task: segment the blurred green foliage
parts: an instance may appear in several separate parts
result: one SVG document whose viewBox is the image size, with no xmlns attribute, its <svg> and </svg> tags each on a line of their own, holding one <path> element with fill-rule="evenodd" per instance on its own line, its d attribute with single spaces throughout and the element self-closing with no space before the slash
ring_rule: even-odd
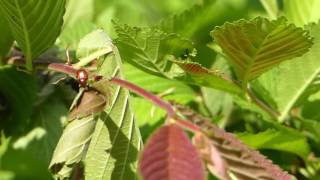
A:
<svg viewBox="0 0 320 180">
<path fill-rule="evenodd" d="M 210 117 L 213 122 L 232 132 L 238 133 L 240 138 L 251 147 L 261 149 L 264 154 L 294 175 L 299 179 L 316 179 L 320 173 L 320 138 L 319 129 L 320 125 L 319 104 L 319 84 L 318 77 L 320 67 L 317 59 L 320 45 L 319 38 L 319 25 L 308 25 L 315 40 L 311 53 L 288 62 L 270 71 L 251 84 L 258 97 L 275 109 L 280 111 L 282 124 L 278 123 L 267 113 L 250 101 L 216 90 L 191 85 L 178 81 L 166 79 L 148 74 L 125 62 L 123 72 L 126 79 L 168 100 L 177 102 L 190 107 L 201 114 Z M 310 22 L 319 22 L 319 12 L 316 1 L 304 2 L 289 0 L 278 0 L 278 10 L 273 7 L 267 11 L 263 8 L 269 6 L 262 0 L 134 0 L 82 0 L 68 0 L 61 33 L 55 43 L 55 47 L 51 49 L 56 55 L 65 59 L 65 49 L 70 48 L 71 59 L 76 62 L 75 51 L 81 38 L 88 33 L 97 28 L 103 28 L 113 40 L 119 37 L 111 20 L 131 26 L 157 28 L 166 33 L 176 33 L 182 38 L 189 40 L 197 51 L 196 56 L 193 60 L 210 69 L 217 68 L 227 75 L 236 78 L 234 71 L 225 63 L 226 58 L 222 52 L 212 50 L 210 32 L 216 26 L 239 19 L 251 19 L 257 16 L 271 17 L 283 15 L 298 26 L 303 26 Z M 47 169 L 53 150 L 61 134 L 71 101 L 76 93 L 71 87 L 72 81 L 68 80 L 55 85 L 51 84 L 60 79 L 60 76 L 45 72 L 31 75 L 10 66 L 1 66 L 12 44 L 12 38 L 9 34 L 8 25 L 5 20 L 0 19 L 0 27 L 2 31 L 0 36 L 0 117 L 1 136 L 0 147 L 0 179 L 36 179 L 43 180 L 53 178 Z M 141 97 L 131 96 L 132 107 L 144 141 L 158 127 L 163 123 L 165 116 L 164 112 Z M 126 55 L 120 50 L 120 54 L 124 60 Z"/>
</svg>

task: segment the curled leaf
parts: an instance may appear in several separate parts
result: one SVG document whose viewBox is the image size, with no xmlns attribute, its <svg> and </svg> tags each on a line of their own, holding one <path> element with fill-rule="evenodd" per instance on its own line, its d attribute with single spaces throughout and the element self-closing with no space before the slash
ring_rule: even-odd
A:
<svg viewBox="0 0 320 180">
<path fill-rule="evenodd" d="M 219 177 L 222 179 L 226 180 L 230 179 L 229 175 L 227 173 L 227 166 L 223 159 L 222 158 L 219 152 L 211 142 L 211 140 L 207 138 L 204 134 L 200 133 L 198 133 L 193 137 L 193 141 L 195 145 L 200 153 L 201 157 L 207 164 L 207 166 L 210 171 L 210 172 Z"/>
<path fill-rule="evenodd" d="M 69 120 L 72 120 L 66 127 L 63 132 L 62 136 L 60 138 L 53 155 L 51 162 L 49 166 L 50 171 L 54 174 L 60 179 L 67 179 L 71 177 L 74 173 L 74 169 L 78 169 L 81 161 L 85 156 L 90 141 L 95 128 L 99 112 L 103 110 L 105 104 L 105 100 L 103 96 L 95 91 L 91 90 L 89 91 L 85 91 L 81 97 L 77 106 L 71 111 L 69 116 Z"/>
<path fill-rule="evenodd" d="M 139 166 L 141 174 L 144 180 L 174 179 L 189 180 L 204 180 L 204 170 L 198 153 L 194 146 L 192 145 L 187 136 L 182 129 L 175 125 L 171 124 L 160 128 L 152 135 L 147 144 L 145 148 L 141 157 Z"/>
<path fill-rule="evenodd" d="M 197 114 L 191 110 L 180 105 L 176 105 L 176 108 L 189 120 L 201 127 L 202 130 L 205 134 L 210 140 L 212 144 L 217 149 L 227 165 L 228 171 L 232 173 L 237 179 L 242 180 L 258 180 L 262 179 L 275 180 L 291 180 L 292 178 L 289 174 L 273 163 L 264 156 L 257 151 L 251 149 L 243 143 L 232 134 L 228 133 L 211 123 L 208 119 Z"/>
<path fill-rule="evenodd" d="M 182 76 L 178 76 L 175 78 L 184 81 L 188 83 L 204 86 L 222 90 L 235 94 L 241 94 L 243 93 L 237 84 L 233 82 L 230 78 L 226 76 L 218 70 L 207 69 L 200 64 L 196 62 L 184 61 L 170 60 L 173 62 L 186 72 L 186 74 Z"/>
<path fill-rule="evenodd" d="M 72 120 L 76 118 L 81 118 L 99 112 L 101 112 L 106 104 L 105 96 L 96 91 L 90 90 L 92 91 L 85 91 L 79 101 L 79 104 L 75 107 L 72 110 L 69 115 L 69 120 Z"/>
</svg>

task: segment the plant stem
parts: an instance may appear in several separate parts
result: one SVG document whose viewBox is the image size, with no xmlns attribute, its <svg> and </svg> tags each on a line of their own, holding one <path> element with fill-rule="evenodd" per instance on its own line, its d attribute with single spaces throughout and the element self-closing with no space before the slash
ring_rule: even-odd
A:
<svg viewBox="0 0 320 180">
<path fill-rule="evenodd" d="M 64 73 L 74 78 L 76 78 L 77 70 L 70 65 L 65 64 L 61 63 L 51 63 L 48 65 L 48 69 L 51 70 Z"/>
<path fill-rule="evenodd" d="M 190 131 L 194 133 L 201 132 L 202 132 L 200 127 L 196 125 L 189 121 L 181 119 L 177 117 L 174 119 L 176 123 L 177 124 L 182 127 L 189 130 Z"/>
<path fill-rule="evenodd" d="M 171 104 L 162 100 L 161 98 L 155 95 L 136 85 L 125 80 L 120 79 L 115 77 L 114 77 L 109 81 L 112 83 L 120 86 L 124 88 L 128 89 L 133 92 L 139 95 L 144 97 L 152 102 L 156 105 L 163 109 L 167 112 L 168 118 L 174 118 L 176 113 L 175 112 L 175 111 Z"/>
<path fill-rule="evenodd" d="M 262 101 L 257 97 L 256 96 L 253 91 L 249 88 L 247 88 L 247 93 L 252 101 L 262 109 L 266 111 L 268 114 L 272 116 L 272 117 L 277 119 L 279 115 L 279 113 L 275 111 Z"/>
<path fill-rule="evenodd" d="M 180 126 L 191 131 L 195 133 L 197 132 L 201 132 L 201 128 L 196 125 L 188 121 L 182 119 L 177 116 L 175 111 L 172 105 L 169 103 L 163 100 L 159 97 L 134 84 L 125 80 L 120 79 L 116 77 L 111 78 L 109 82 L 127 89 L 149 100 L 153 103 L 166 111 L 168 116 L 168 119 L 171 119 Z M 38 64 L 36 65 L 41 65 L 41 67 L 45 67 L 49 70 L 64 73 L 74 78 L 76 78 L 77 70 L 76 68 L 70 65 L 65 64 L 61 63 L 41 63 L 43 64 Z M 22 66 L 25 65 L 25 61 L 21 59 L 12 59 L 12 61 L 10 61 L 10 64 L 14 64 L 18 66 Z"/>
<path fill-rule="evenodd" d="M 111 84 L 112 83 L 120 86 L 124 88 L 128 89 L 133 92 L 134 92 L 139 95 L 142 96 L 151 101 L 158 106 L 166 111 L 168 115 L 168 118 L 174 120 L 175 123 L 184 128 L 189 130 L 194 133 L 201 132 L 201 128 L 196 125 L 188 121 L 182 119 L 177 116 L 173 107 L 171 104 L 163 100 L 159 97 L 151 93 L 136 85 L 125 80 L 123 80 L 115 77 L 110 80 Z"/>
</svg>

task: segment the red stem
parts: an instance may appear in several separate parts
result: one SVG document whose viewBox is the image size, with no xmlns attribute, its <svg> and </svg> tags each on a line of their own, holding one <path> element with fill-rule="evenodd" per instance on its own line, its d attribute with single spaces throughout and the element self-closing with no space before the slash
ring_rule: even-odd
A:
<svg viewBox="0 0 320 180">
<path fill-rule="evenodd" d="M 70 76 L 74 78 L 76 78 L 77 71 L 78 70 L 69 65 L 60 63 L 51 63 L 48 65 L 48 69 L 51 70 L 64 73 L 69 75 Z"/>
<path fill-rule="evenodd" d="M 114 77 L 109 81 L 112 83 L 120 86 L 124 88 L 128 89 L 133 92 L 139 95 L 144 97 L 160 107 L 161 108 L 167 111 L 168 117 L 169 118 L 174 118 L 176 113 L 171 104 L 162 100 L 161 98 L 151 93 L 136 85 L 127 81 Z"/>
<path fill-rule="evenodd" d="M 201 132 L 201 128 L 198 126 L 189 121 L 181 119 L 177 117 L 175 119 L 176 124 L 177 124 L 182 127 L 191 131 L 195 133 L 200 132 Z"/>
<path fill-rule="evenodd" d="M 188 121 L 178 118 L 172 105 L 168 102 L 164 101 L 159 97 L 151 93 L 136 85 L 125 80 L 120 79 L 115 77 L 114 77 L 109 81 L 112 83 L 118 85 L 131 91 L 149 100 L 153 103 L 166 111 L 169 119 L 174 119 L 176 123 L 180 126 L 193 132 L 197 132 L 201 131 L 199 127 L 196 125 Z M 37 64 L 46 67 L 50 70 L 58 72 L 64 73 L 76 79 L 77 77 L 77 69 L 76 69 L 70 65 L 61 63 L 43 63 L 39 64 Z M 20 59 L 16 59 L 12 60 L 11 64 L 20 65 L 24 65 L 25 61 L 20 61 Z"/>
</svg>

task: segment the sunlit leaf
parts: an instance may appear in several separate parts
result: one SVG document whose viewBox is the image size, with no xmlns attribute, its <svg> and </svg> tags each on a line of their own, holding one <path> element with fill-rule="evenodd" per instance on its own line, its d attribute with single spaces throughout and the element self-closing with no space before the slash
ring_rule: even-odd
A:
<svg viewBox="0 0 320 180">
<path fill-rule="evenodd" d="M 85 163 L 85 179 L 115 179 L 120 180 L 133 179 L 137 179 L 136 170 L 136 164 L 138 153 L 142 145 L 139 132 L 129 103 L 129 95 L 128 91 L 119 87 L 108 85 L 107 81 L 97 82 L 102 84 L 108 88 L 99 91 L 108 91 L 107 104 L 104 110 L 98 118 L 86 156 Z M 97 74 L 109 78 L 115 76 L 122 77 L 121 59 L 116 47 L 112 45 L 112 53 L 99 58 Z M 100 42 L 106 42 L 101 44 L 104 47 L 110 43 L 109 39 L 105 33 L 100 31 L 95 31 L 88 35 L 93 38 L 82 42 L 90 48 L 95 43 L 92 39 L 100 39 Z"/>
<path fill-rule="evenodd" d="M 53 45 L 60 32 L 61 27 L 63 22 L 63 16 L 65 9 L 65 0 L 58 0 L 40 1 L 32 0 L 34 1 L 14 0 L 15 1 L 7 0 L 0 0 L 0 7 L 5 17 L 8 21 L 10 25 L 12 34 L 15 39 L 19 45 L 22 49 L 26 57 L 27 65 L 26 65 L 29 70 L 33 69 L 32 68 L 32 60 L 37 57 L 51 46 Z"/>
<path fill-rule="evenodd" d="M 235 94 L 239 94 L 237 95 L 243 94 L 243 93 L 240 87 L 228 77 L 223 74 L 218 70 L 210 70 L 205 68 L 199 64 L 194 62 L 173 61 L 174 63 L 179 65 L 179 66 L 187 73 L 180 76 L 176 76 L 175 78 L 177 79 L 185 82 L 191 84 L 213 88 L 226 91 Z"/>
<path fill-rule="evenodd" d="M 246 133 L 242 133 L 238 135 L 238 138 L 244 142 L 247 145 L 253 148 L 258 149 L 270 149 L 289 152 L 295 154 L 299 155 L 302 158 L 306 159 L 309 154 L 310 150 L 305 137 L 304 137 L 299 134 L 295 135 L 287 131 L 279 131 L 270 129 L 256 134 Z"/>
<path fill-rule="evenodd" d="M 70 178 L 74 169 L 83 159 L 85 155 L 97 122 L 98 116 L 104 107 L 105 99 L 98 92 L 94 91 L 85 91 L 81 97 L 78 104 L 70 113 L 69 117 L 69 121 L 67 125 L 62 134 L 56 147 L 50 163 L 49 168 L 53 174 L 57 177 L 62 179 L 66 178 Z"/>
<path fill-rule="evenodd" d="M 279 11 L 279 6 L 278 8 L 277 0 L 260 0 L 261 3 L 267 12 L 270 18 L 272 19 L 276 19 Z"/>
<path fill-rule="evenodd" d="M 144 180 L 165 179 L 179 179 L 200 180 L 204 180 L 204 170 L 201 162 L 200 157 L 195 148 L 191 143 L 187 136 L 181 128 L 175 125 L 168 125 L 162 127 L 155 132 L 150 138 L 147 143 L 142 154 L 141 158 L 139 162 L 139 166 L 141 174 Z"/>
<path fill-rule="evenodd" d="M 68 26 L 64 27 L 59 37 L 59 39 L 57 45 L 63 49 L 69 48 L 67 49 L 72 50 L 73 50 L 77 48 L 78 46 L 78 44 L 83 36 L 92 31 L 95 29 L 95 25 L 82 19 L 78 21 L 78 22 L 71 26 Z"/>
<path fill-rule="evenodd" d="M 307 24 L 312 22 L 316 23 L 319 21 L 320 17 L 320 12 L 318 9 L 319 5 L 320 7 L 320 2 L 317 0 L 309 0 L 305 1 L 295 0 L 284 0 L 284 12 L 289 21 L 292 22 L 298 26 L 303 26 Z"/>
<path fill-rule="evenodd" d="M 242 82 L 242 86 L 245 87 L 248 81 L 256 78 L 263 73 L 285 60 L 291 59 L 295 57 L 300 56 L 308 51 L 312 44 L 311 38 L 306 31 L 296 27 L 292 24 L 288 24 L 284 18 L 281 18 L 277 20 L 270 21 L 264 18 L 259 17 L 252 20 L 241 20 L 231 23 L 225 23 L 222 27 L 217 27 L 210 33 L 216 42 L 220 45 L 234 69 L 238 77 Z"/>
<path fill-rule="evenodd" d="M 107 54 L 112 52 L 113 48 L 112 40 L 111 39 L 102 29 L 98 29 L 88 34 L 81 39 L 78 45 L 78 47 L 76 53 L 77 57 L 79 61 L 75 66 L 79 68 L 80 68 L 86 65 L 92 61 L 96 59 L 99 59 L 99 57 L 103 57 Z"/>
<path fill-rule="evenodd" d="M 258 80 L 265 89 L 267 89 L 270 95 L 273 99 L 277 106 L 276 108 L 280 113 L 279 121 L 284 121 L 287 116 L 289 112 L 304 94 L 304 92 L 308 91 L 308 87 L 313 86 L 315 81 L 317 81 L 318 75 L 320 72 L 320 61 L 317 59 L 320 55 L 319 47 L 320 49 L 320 24 L 316 25 L 312 25 L 310 28 L 311 35 L 314 37 L 314 44 L 308 53 L 301 57 L 296 58 L 292 60 L 285 62 L 278 67 L 261 76 Z M 317 92 L 317 87 L 314 92 Z"/>
<path fill-rule="evenodd" d="M 77 23 L 79 23 L 79 21 L 90 22 L 92 21 L 94 12 L 94 0 L 79 1 L 75 0 L 68 0 L 67 2 L 65 16 L 64 15 L 65 25 L 67 28 L 71 28 L 73 26 L 77 26 Z"/>
<path fill-rule="evenodd" d="M 178 36 L 174 34 L 167 34 L 158 29 L 154 28 L 146 28 L 130 27 L 126 25 L 121 25 L 114 22 L 114 26 L 117 33 L 118 38 L 116 40 L 116 44 L 124 60 L 146 72 L 162 77 L 171 77 L 171 63 L 168 59 L 168 55 L 173 55 L 174 57 L 178 57 L 184 55 L 188 49 L 191 53 L 192 48 L 192 44 L 189 40 L 182 39 Z"/>
</svg>

